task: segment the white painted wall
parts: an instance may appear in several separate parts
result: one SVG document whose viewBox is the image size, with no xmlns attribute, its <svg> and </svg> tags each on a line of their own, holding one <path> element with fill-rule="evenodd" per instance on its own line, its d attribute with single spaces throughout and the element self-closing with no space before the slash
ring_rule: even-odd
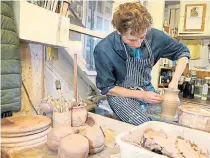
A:
<svg viewBox="0 0 210 158">
<path fill-rule="evenodd" d="M 153 18 L 153 27 L 158 29 L 162 30 L 163 26 L 164 19 L 164 15 L 165 1 L 163 0 L 154 1 L 152 0 L 153 1 L 148 1 L 147 6 L 147 8 Z M 158 88 L 158 84 L 160 68 L 160 64 L 158 61 L 154 67 L 153 66 L 152 75 L 152 83 L 156 89 Z"/>
</svg>

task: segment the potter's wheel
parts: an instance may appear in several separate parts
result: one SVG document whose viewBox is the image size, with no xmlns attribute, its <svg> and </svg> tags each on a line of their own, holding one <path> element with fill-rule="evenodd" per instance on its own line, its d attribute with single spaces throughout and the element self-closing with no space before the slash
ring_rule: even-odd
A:
<svg viewBox="0 0 210 158">
<path fill-rule="evenodd" d="M 173 117 L 162 115 L 161 112 L 156 112 L 155 114 L 160 117 L 163 118 L 167 119 L 169 121 L 177 122 L 178 120 L 178 115 L 177 114 Z"/>
<path fill-rule="evenodd" d="M 151 105 L 147 107 L 147 112 L 146 110 L 147 115 L 148 115 L 153 119 L 154 117 L 154 120 L 166 121 L 173 122 L 178 122 L 178 117 L 177 113 L 174 117 L 170 117 L 161 115 L 161 106 L 157 104 L 153 105 Z"/>
</svg>

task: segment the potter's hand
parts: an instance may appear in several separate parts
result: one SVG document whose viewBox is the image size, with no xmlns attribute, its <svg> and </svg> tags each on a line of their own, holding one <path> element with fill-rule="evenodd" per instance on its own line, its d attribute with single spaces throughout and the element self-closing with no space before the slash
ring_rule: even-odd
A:
<svg viewBox="0 0 210 158">
<path fill-rule="evenodd" d="M 178 82 L 177 81 L 173 81 L 173 80 L 169 83 L 168 88 L 171 89 L 178 89 Z"/>
<path fill-rule="evenodd" d="M 154 92 L 149 91 L 145 91 L 144 93 L 143 100 L 149 103 L 154 104 L 163 102 L 164 98 L 164 97 Z"/>
</svg>

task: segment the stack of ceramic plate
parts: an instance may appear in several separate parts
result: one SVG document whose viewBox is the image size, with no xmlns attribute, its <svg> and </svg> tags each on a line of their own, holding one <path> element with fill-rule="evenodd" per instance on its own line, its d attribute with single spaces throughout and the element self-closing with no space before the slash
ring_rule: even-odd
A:
<svg viewBox="0 0 210 158">
<path fill-rule="evenodd" d="M 30 148 L 37 147 L 37 146 L 45 144 L 47 140 L 47 135 L 48 133 L 51 129 L 51 119 L 45 116 L 39 115 L 32 115 L 30 116 L 17 116 L 5 118 L 1 120 L 1 147 L 5 148 L 10 152 L 18 151 Z"/>
</svg>

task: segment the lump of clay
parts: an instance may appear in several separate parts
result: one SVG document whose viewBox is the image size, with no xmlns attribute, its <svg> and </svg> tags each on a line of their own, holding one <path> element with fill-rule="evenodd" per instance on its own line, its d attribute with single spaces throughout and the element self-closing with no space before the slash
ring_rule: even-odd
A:
<svg viewBox="0 0 210 158">
<path fill-rule="evenodd" d="M 86 158 L 88 157 L 89 149 L 89 144 L 87 138 L 79 134 L 71 134 L 73 135 L 69 135 L 62 139 L 60 145 L 58 149 L 58 154 L 60 157 L 61 158 Z"/>
<path fill-rule="evenodd" d="M 143 143 L 142 146 L 147 149 L 154 152 L 165 155 L 171 158 L 189 158 L 208 158 L 207 153 L 201 152 L 201 148 L 200 150 L 196 145 L 191 143 L 189 140 L 185 140 L 184 138 L 175 136 L 167 136 L 165 132 L 164 134 L 164 131 L 154 131 L 151 129 L 144 131 L 143 139 Z"/>
<path fill-rule="evenodd" d="M 75 133 L 72 127 L 71 126 L 63 125 L 59 125 L 55 127 L 48 133 L 47 142 L 47 144 L 51 150 L 57 151 L 58 148 L 60 144 L 62 138 L 63 138 L 68 135 L 73 134 Z"/>
<path fill-rule="evenodd" d="M 86 129 L 83 134 L 88 140 L 89 143 L 90 153 L 97 153 L 103 150 L 104 146 L 104 144 L 105 140 L 104 135 L 101 129 L 99 128 L 101 127 L 93 126 L 95 127 L 90 127 L 86 128 Z"/>
</svg>

